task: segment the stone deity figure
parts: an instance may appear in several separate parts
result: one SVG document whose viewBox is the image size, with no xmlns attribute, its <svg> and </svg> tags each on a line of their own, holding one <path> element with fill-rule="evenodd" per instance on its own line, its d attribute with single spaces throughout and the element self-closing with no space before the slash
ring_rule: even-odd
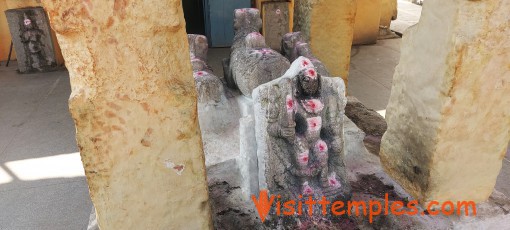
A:
<svg viewBox="0 0 510 230">
<path fill-rule="evenodd" d="M 309 196 L 320 197 L 324 196 L 331 200 L 349 200 L 351 195 L 351 187 L 347 181 L 345 167 L 343 160 L 344 149 L 343 136 L 343 117 L 346 100 L 345 95 L 345 86 L 340 78 L 322 77 L 308 58 L 300 57 L 294 61 L 291 67 L 284 76 L 261 86 L 254 91 L 256 107 L 256 111 L 264 111 L 265 117 L 258 120 L 256 124 L 267 124 L 265 134 L 263 128 L 258 129 L 257 141 L 260 146 L 258 154 L 260 167 L 261 163 L 264 165 L 258 175 L 265 174 L 261 184 L 266 184 L 270 192 L 274 194 L 287 194 L 288 198 L 298 199 Z"/>
<path fill-rule="evenodd" d="M 38 29 L 37 24 L 26 14 L 24 14 L 24 18 L 21 36 L 21 42 L 24 43 L 25 51 L 28 55 L 29 66 L 42 72 L 42 66 L 52 65 L 53 60 L 48 60 L 44 53 L 43 47 L 44 45 L 42 41 L 42 37 L 45 36 L 42 30 Z"/>
</svg>

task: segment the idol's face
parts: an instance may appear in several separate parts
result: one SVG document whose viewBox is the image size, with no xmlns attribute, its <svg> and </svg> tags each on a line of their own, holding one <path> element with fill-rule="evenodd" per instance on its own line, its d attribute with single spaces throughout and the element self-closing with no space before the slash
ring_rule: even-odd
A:
<svg viewBox="0 0 510 230">
<path fill-rule="evenodd" d="M 302 91 L 305 95 L 303 96 L 309 96 L 316 95 L 320 89 L 320 76 L 313 68 L 309 68 L 304 70 L 299 73 L 299 78 L 298 78 L 300 86 Z"/>
</svg>

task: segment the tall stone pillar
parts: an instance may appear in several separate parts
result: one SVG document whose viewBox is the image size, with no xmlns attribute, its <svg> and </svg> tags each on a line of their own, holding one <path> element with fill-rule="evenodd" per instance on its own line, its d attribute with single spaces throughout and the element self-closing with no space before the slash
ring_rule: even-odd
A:
<svg viewBox="0 0 510 230">
<path fill-rule="evenodd" d="M 486 200 L 493 190 L 510 137 L 510 73 L 510 28 L 509 19 L 510 1 L 504 0 L 482 1 L 450 0 L 426 0 L 419 24 L 409 29 L 404 36 L 402 44 L 401 59 L 394 76 L 392 92 L 386 114 L 388 129 L 383 138 L 380 155 L 385 170 L 417 199 L 424 203 L 434 200 L 439 201 L 448 201 L 471 200 L 477 202 Z"/>
<path fill-rule="evenodd" d="M 305 38 L 310 41 L 313 53 L 326 65 L 332 76 L 344 78 L 346 86 L 349 71 L 350 59 L 350 55 L 353 38 L 354 25 L 356 12 L 356 0 L 295 0 L 294 11 L 294 24 L 293 31 L 301 31 Z"/>
<path fill-rule="evenodd" d="M 144 1 L 122 0 L 78 0 L 56 1 L 43 1 L 62 48 L 70 75 L 72 90 L 69 104 L 76 126 L 78 143 L 92 199 L 97 212 L 98 221 L 100 229 L 211 229 L 210 210 L 205 175 L 204 159 L 201 138 L 197 120 L 196 99 L 183 14 L 180 0 L 148 0 Z"/>
</svg>

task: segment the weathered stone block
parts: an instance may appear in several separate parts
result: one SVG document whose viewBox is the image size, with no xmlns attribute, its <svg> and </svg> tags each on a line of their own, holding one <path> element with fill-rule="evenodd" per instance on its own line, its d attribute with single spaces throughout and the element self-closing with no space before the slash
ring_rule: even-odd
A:
<svg viewBox="0 0 510 230">
<path fill-rule="evenodd" d="M 296 0 L 294 10 L 294 25 L 293 32 L 301 31 L 305 39 L 310 42 L 313 52 L 325 65 L 330 72 L 331 76 L 342 77 L 346 85 L 349 71 L 350 57 L 353 35 L 356 10 L 356 0 Z"/>
<path fill-rule="evenodd" d="M 400 62 L 394 75 L 392 92 L 386 114 L 388 129 L 382 140 L 380 156 L 385 170 L 403 186 L 406 190 L 423 203 L 434 200 L 441 201 L 456 201 L 471 200 L 477 202 L 485 201 L 492 193 L 510 137 L 510 100 L 506 100 L 510 92 L 510 43 L 509 16 L 510 2 L 505 0 L 485 1 L 471 1 L 455 0 L 451 1 L 429 0 L 423 9 L 422 16 L 418 25 L 410 28 L 404 36 Z"/>
<path fill-rule="evenodd" d="M 280 46 L 282 38 L 285 34 L 289 32 L 289 4 L 285 0 L 280 2 L 266 2 L 262 3 L 263 30 L 262 33 L 266 40 L 267 44 L 270 48 L 280 52 Z"/>
<path fill-rule="evenodd" d="M 381 139 L 383 135 L 387 129 L 387 125 L 385 119 L 380 114 L 373 110 L 368 108 L 364 105 L 358 100 L 354 97 L 348 95 L 345 111 L 346 116 L 354 122 L 365 134 L 364 143 L 367 149 L 372 153 L 378 155 L 380 150 Z"/>
<path fill-rule="evenodd" d="M 5 11 L 17 59 L 19 72 L 22 73 L 52 71 L 57 67 L 55 53 L 49 22 L 46 13 L 42 7 L 27 7 L 29 8 L 16 9 L 12 9 Z"/>
<path fill-rule="evenodd" d="M 67 1 L 44 1 L 60 43 L 70 75 L 72 90 L 69 105 L 76 126 L 77 139 L 92 200 L 96 209 L 100 229 L 208 229 L 212 227 L 201 138 L 197 118 L 197 95 L 195 91 L 182 9 L 180 0 L 112 1 L 93 0 L 87 1 L 71 0 Z"/>
</svg>

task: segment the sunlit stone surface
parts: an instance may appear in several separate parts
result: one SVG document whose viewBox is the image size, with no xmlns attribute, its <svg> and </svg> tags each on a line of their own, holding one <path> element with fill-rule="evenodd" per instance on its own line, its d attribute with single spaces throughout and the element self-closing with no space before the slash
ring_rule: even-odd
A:
<svg viewBox="0 0 510 230">
<path fill-rule="evenodd" d="M 442 201 L 472 200 L 478 202 L 486 200 L 492 193 L 510 137 L 510 101 L 507 97 L 510 93 L 510 40 L 509 17 L 510 2 L 505 0 L 479 1 L 451 0 L 453 1 L 428 0 L 424 7 L 419 24 L 409 29 L 404 36 L 401 59 L 394 77 L 391 97 L 387 110 L 388 131 L 383 137 L 380 154 L 383 165 L 388 173 L 416 198 L 423 202 L 435 200 Z"/>
<path fill-rule="evenodd" d="M 70 0 L 66 1 L 44 1 L 53 27 L 57 33 L 70 74 L 72 90 L 70 101 L 70 110 L 75 121 L 77 132 L 77 139 L 92 199 L 96 209 L 100 229 L 210 229 L 211 223 L 201 138 L 197 120 L 196 97 L 183 15 L 180 0 L 116 1 L 91 0 L 87 1 Z"/>
</svg>

